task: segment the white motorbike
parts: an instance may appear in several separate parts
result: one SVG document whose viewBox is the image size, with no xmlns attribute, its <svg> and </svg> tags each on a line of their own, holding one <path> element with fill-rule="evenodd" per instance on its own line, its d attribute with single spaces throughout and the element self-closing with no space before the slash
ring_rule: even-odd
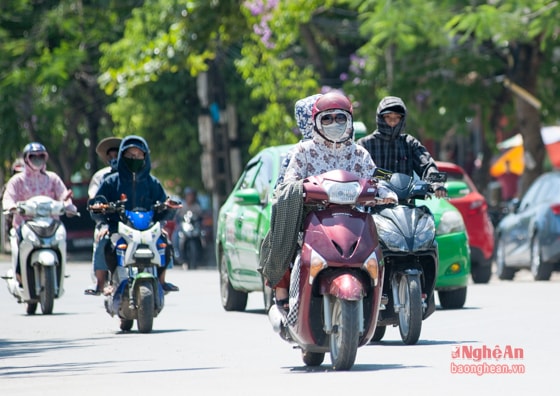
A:
<svg viewBox="0 0 560 396">
<path fill-rule="evenodd" d="M 54 305 L 54 299 L 61 297 L 64 292 L 64 285 L 66 258 L 66 230 L 59 217 L 63 215 L 74 216 L 80 214 L 74 209 L 66 208 L 64 203 L 45 196 L 36 196 L 24 201 L 18 202 L 15 211 L 26 217 L 18 232 L 12 228 L 10 232 L 10 241 L 12 252 L 12 264 L 17 263 L 21 277 L 20 283 L 11 268 L 2 278 L 6 280 L 9 292 L 15 297 L 18 303 L 27 303 L 27 314 L 34 314 L 39 303 L 43 314 L 52 314 Z"/>
</svg>

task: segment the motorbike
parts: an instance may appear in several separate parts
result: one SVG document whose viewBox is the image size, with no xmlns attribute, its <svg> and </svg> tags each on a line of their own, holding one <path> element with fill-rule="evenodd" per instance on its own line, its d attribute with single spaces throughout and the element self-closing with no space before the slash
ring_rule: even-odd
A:
<svg viewBox="0 0 560 396">
<path fill-rule="evenodd" d="M 320 175 L 307 178 L 303 181 L 304 203 L 307 213 L 304 219 L 298 248 L 291 273 L 290 288 L 290 309 L 286 316 L 275 303 L 269 310 L 269 319 L 274 329 L 285 340 L 296 345 L 301 349 L 303 362 L 308 366 L 320 366 L 326 353 L 330 353 L 333 370 L 348 370 L 353 366 L 359 347 L 368 343 L 375 330 L 380 303 L 384 271 L 383 257 L 372 216 L 357 209 L 357 205 L 370 203 L 376 200 L 377 187 L 375 179 L 361 179 L 348 171 L 334 170 Z"/>
<path fill-rule="evenodd" d="M 183 217 L 178 233 L 179 249 L 181 260 L 187 263 L 189 269 L 195 269 L 199 266 L 203 256 L 203 250 L 204 232 L 202 226 L 202 218 L 200 215 L 196 215 L 193 211 L 188 210 Z"/>
<path fill-rule="evenodd" d="M 111 291 L 105 298 L 105 306 L 107 313 L 120 319 L 120 330 L 130 332 L 136 319 L 139 333 L 148 333 L 152 331 L 154 318 L 161 312 L 164 306 L 164 291 L 158 279 L 158 268 L 164 267 L 170 258 L 170 249 L 166 238 L 162 233 L 162 223 L 154 219 L 155 215 L 169 209 L 168 203 L 156 203 L 149 209 L 140 208 L 132 210 L 125 210 L 126 197 L 122 196 L 120 201 L 112 202 L 106 202 L 103 197 L 97 197 L 89 203 L 88 208 L 92 213 L 119 214 L 118 231 L 110 236 L 110 243 L 106 243 L 105 254 L 110 274 Z"/>
<path fill-rule="evenodd" d="M 378 176 L 383 184 L 396 193 L 398 197 L 398 205 L 372 207 L 368 209 L 373 215 L 379 235 L 385 262 L 385 270 L 382 296 L 385 303 L 380 311 L 377 327 L 372 341 L 378 341 L 383 338 L 387 325 L 398 326 L 402 341 L 408 345 L 415 344 L 420 337 L 422 322 L 435 311 L 435 300 L 434 293 L 438 264 L 438 257 L 435 222 L 432 214 L 426 206 L 416 205 L 416 199 L 430 199 L 433 192 L 432 183 L 442 183 L 446 181 L 446 174 L 440 172 L 431 174 L 425 181 L 405 174 L 382 171 L 383 176 Z"/>
<path fill-rule="evenodd" d="M 10 240 L 12 255 L 12 262 L 17 262 L 20 270 L 21 284 L 11 268 L 2 278 L 6 280 L 9 292 L 15 297 L 18 303 L 26 303 L 26 314 L 35 314 L 39 304 L 43 314 L 52 314 L 54 307 L 54 300 L 61 297 L 64 292 L 64 286 L 66 258 L 66 230 L 59 217 L 64 215 L 71 216 L 80 216 L 75 208 L 66 208 L 64 203 L 45 196 L 39 195 L 26 200 L 18 202 L 14 211 L 26 217 L 20 228 L 19 233 L 13 227 L 10 231 Z"/>
</svg>

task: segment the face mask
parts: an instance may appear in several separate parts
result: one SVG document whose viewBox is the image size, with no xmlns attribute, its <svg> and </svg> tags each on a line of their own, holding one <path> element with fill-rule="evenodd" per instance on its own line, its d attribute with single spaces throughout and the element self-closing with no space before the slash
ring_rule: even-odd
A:
<svg viewBox="0 0 560 396">
<path fill-rule="evenodd" d="M 142 169 L 144 166 L 145 160 L 143 159 L 139 159 L 129 158 L 123 157 L 125 163 L 128 168 L 131 172 L 135 173 Z"/>
<path fill-rule="evenodd" d="M 29 157 L 29 162 L 33 169 L 34 168 L 36 170 L 40 170 L 46 163 L 46 159 L 43 157 L 39 156 Z"/>
<path fill-rule="evenodd" d="M 329 125 L 322 125 L 323 132 L 325 137 L 330 140 L 334 142 L 339 142 L 341 138 L 342 138 L 346 131 L 347 125 L 347 123 L 339 124 L 335 122 Z"/>
</svg>

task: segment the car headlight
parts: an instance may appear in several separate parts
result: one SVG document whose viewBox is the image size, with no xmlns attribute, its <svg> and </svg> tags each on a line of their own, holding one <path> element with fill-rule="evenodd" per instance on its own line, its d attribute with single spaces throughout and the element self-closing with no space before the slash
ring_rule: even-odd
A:
<svg viewBox="0 0 560 396">
<path fill-rule="evenodd" d="M 437 235 L 441 235 L 445 234 L 461 232 L 465 231 L 465 225 L 462 217 L 460 213 L 455 211 L 446 211 L 441 217 L 439 224 L 437 228 Z"/>
<path fill-rule="evenodd" d="M 351 204 L 355 203 L 359 195 L 361 190 L 359 182 L 336 182 L 327 180 L 322 183 L 324 188 L 327 193 L 329 202 L 337 204 Z"/>
</svg>

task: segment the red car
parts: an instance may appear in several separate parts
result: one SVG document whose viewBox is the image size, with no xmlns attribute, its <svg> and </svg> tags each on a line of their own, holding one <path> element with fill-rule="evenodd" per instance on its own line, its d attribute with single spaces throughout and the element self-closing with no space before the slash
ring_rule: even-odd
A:
<svg viewBox="0 0 560 396">
<path fill-rule="evenodd" d="M 463 168 L 453 163 L 447 162 L 435 161 L 440 172 L 447 172 L 447 182 L 446 186 L 448 190 L 449 200 L 461 213 L 465 223 L 471 252 L 471 275 L 474 283 L 488 283 L 491 277 L 494 252 L 494 229 L 488 213 L 488 205 L 484 196 L 480 194 L 472 180 L 464 170 Z"/>
</svg>

